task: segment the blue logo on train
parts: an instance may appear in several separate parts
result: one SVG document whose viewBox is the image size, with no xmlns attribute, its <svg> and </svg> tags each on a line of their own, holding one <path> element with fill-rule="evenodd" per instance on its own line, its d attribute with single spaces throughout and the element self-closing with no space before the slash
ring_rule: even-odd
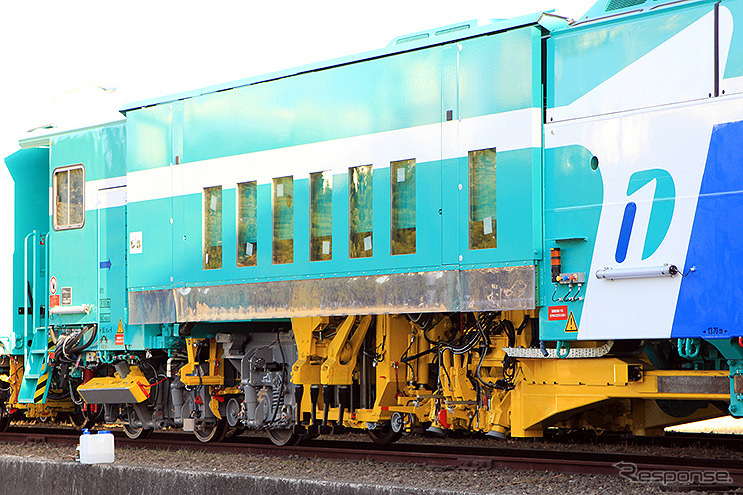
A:
<svg viewBox="0 0 743 495">
<path fill-rule="evenodd" d="M 642 254 L 642 260 L 649 258 L 658 248 L 667 234 L 673 215 L 675 204 L 675 187 L 673 179 L 668 171 L 661 169 L 653 169 L 635 172 L 630 178 L 627 194 L 628 198 L 651 182 L 655 180 L 655 191 Z M 619 234 L 615 257 L 618 264 L 625 261 L 634 224 L 637 207 L 636 202 L 630 201 L 626 205 Z"/>
</svg>

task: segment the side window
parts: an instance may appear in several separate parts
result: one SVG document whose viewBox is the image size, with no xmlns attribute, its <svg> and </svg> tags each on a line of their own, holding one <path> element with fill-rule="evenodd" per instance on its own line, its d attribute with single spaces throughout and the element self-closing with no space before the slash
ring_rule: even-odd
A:
<svg viewBox="0 0 743 495">
<path fill-rule="evenodd" d="M 257 262 L 257 185 L 254 181 L 237 184 L 237 256 L 237 267 L 255 266 Z"/>
<path fill-rule="evenodd" d="M 391 188 L 390 201 L 391 251 L 391 255 L 408 254 L 416 253 L 416 171 L 414 159 L 392 162 L 390 166 L 390 184 Z"/>
<path fill-rule="evenodd" d="M 469 182 L 469 249 L 497 248 L 496 197 L 496 148 L 468 152 Z"/>
<path fill-rule="evenodd" d="M 54 201 L 53 224 L 55 230 L 63 230 L 82 228 L 85 221 L 85 204 L 84 200 L 85 174 L 83 164 L 55 169 L 53 176 L 53 187 Z"/>
<path fill-rule="evenodd" d="M 310 173 L 310 261 L 332 260 L 332 171 Z"/>
<path fill-rule="evenodd" d="M 372 204 L 372 165 L 349 167 L 349 258 L 356 258 L 371 257 L 373 253 L 372 234 L 373 217 Z"/>
<path fill-rule="evenodd" d="M 204 188 L 203 193 L 203 269 L 217 269 L 222 267 L 222 186 L 212 187 Z"/>
<path fill-rule="evenodd" d="M 293 236 L 294 232 L 293 211 L 293 176 L 274 178 L 272 184 L 272 208 L 273 230 L 273 255 L 272 260 L 274 264 L 293 263 Z"/>
</svg>

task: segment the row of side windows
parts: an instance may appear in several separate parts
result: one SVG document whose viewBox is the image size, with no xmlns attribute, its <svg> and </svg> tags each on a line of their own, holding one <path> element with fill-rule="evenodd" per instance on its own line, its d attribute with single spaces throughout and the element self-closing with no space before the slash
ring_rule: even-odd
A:
<svg viewBox="0 0 743 495">
<path fill-rule="evenodd" d="M 469 186 L 469 249 L 496 248 L 496 159 L 495 148 L 468 152 Z M 416 159 L 408 159 L 390 163 L 390 251 L 392 255 L 411 254 L 416 253 Z M 373 257 L 373 165 L 364 165 L 348 168 L 349 258 Z M 332 260 L 332 198 L 333 176 L 329 171 L 310 173 L 309 224 L 310 261 Z M 271 187 L 272 239 L 272 264 L 285 264 L 294 262 L 294 180 L 292 176 L 273 178 Z M 257 182 L 238 183 L 236 188 L 237 226 L 237 267 L 255 266 L 257 262 L 258 239 L 257 232 Z M 222 268 L 222 186 L 216 186 L 203 189 L 203 269 Z"/>
</svg>

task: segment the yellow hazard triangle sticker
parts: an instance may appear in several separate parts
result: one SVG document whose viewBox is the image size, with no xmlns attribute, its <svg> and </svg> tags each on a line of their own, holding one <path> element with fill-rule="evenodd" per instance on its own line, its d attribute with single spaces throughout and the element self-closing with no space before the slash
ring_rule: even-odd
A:
<svg viewBox="0 0 743 495">
<path fill-rule="evenodd" d="M 124 345 L 124 337 L 122 321 L 120 318 L 116 334 L 115 335 L 115 340 L 114 344 L 117 345 Z"/>
<path fill-rule="evenodd" d="M 578 331 L 578 328 L 572 311 L 570 311 L 567 323 L 565 328 L 565 332 L 574 332 Z"/>
</svg>

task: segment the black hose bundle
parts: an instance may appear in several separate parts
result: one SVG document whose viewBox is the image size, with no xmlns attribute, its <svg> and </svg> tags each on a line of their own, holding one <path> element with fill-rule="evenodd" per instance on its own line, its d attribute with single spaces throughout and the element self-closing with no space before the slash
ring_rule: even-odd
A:
<svg viewBox="0 0 743 495">
<path fill-rule="evenodd" d="M 74 363 L 78 354 L 91 346 L 95 340 L 97 335 L 97 325 L 87 325 L 80 330 L 72 333 L 71 335 L 60 335 L 55 347 L 54 356 L 55 361 L 62 363 Z M 82 345 L 80 342 L 85 333 L 91 331 L 89 338 Z"/>
<path fill-rule="evenodd" d="M 427 332 L 432 326 L 433 319 L 431 315 L 417 314 L 407 314 L 407 318 L 421 330 L 426 341 L 431 345 L 431 349 L 407 356 L 410 346 L 399 360 L 409 366 L 410 362 L 434 352 L 439 357 L 444 350 L 448 350 L 457 355 L 469 353 L 476 348 L 480 355 L 480 359 L 475 372 L 475 378 L 479 384 L 491 389 L 510 390 L 514 388 L 514 381 L 517 369 L 517 360 L 506 355 L 502 361 L 503 369 L 503 378 L 494 382 L 486 381 L 482 376 L 481 372 L 482 364 L 490 348 L 490 335 L 506 334 L 508 347 L 514 347 L 516 343 L 516 337 L 522 333 L 530 319 L 527 315 L 517 329 L 510 320 L 500 318 L 501 312 L 482 312 L 474 314 L 474 326 L 467 324 L 467 319 L 462 313 L 459 324 L 460 336 L 446 341 L 434 341 L 427 336 Z"/>
<path fill-rule="evenodd" d="M 79 353 L 90 347 L 96 339 L 98 329 L 97 325 L 88 325 L 69 335 L 60 335 L 55 346 L 54 357 L 50 364 L 59 368 L 59 382 L 60 386 L 64 391 L 67 387 L 67 380 L 70 368 L 72 364 L 77 362 Z M 81 344 L 82 337 L 88 332 L 90 332 L 88 339 Z"/>
</svg>

